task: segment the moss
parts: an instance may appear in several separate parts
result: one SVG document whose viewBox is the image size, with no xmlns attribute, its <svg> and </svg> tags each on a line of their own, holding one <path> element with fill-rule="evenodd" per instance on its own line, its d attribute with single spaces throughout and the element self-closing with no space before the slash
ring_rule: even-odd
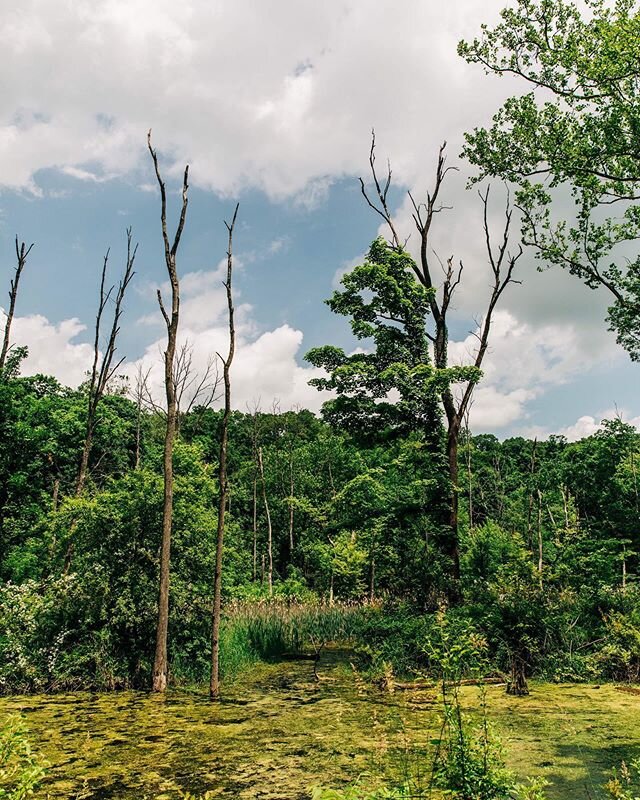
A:
<svg viewBox="0 0 640 800">
<path fill-rule="evenodd" d="M 309 661 L 255 666 L 247 676 L 227 685 L 224 701 L 211 705 L 204 696 L 175 692 L 164 697 L 132 692 L 7 698 L 0 700 L 0 714 L 23 711 L 35 744 L 52 765 L 42 790 L 52 798 L 81 797 L 124 800 L 179 797 L 182 791 L 211 792 L 212 797 L 291 799 L 309 797 L 311 786 L 321 784 L 339 787 L 366 773 L 376 782 L 398 778 L 421 762 L 438 727 L 439 709 L 435 691 L 384 693 L 355 684 L 339 653 L 331 653 L 321 669 L 322 682 L 315 682 Z M 529 698 L 511 698 L 499 686 L 488 689 L 490 714 L 505 743 L 506 762 L 521 775 L 544 774 L 552 783 L 550 797 L 575 800 L 587 796 L 586 787 L 600 786 L 608 769 L 631 755 L 640 744 L 640 704 L 637 698 L 611 687 L 533 685 Z M 471 709 L 479 707 L 477 690 L 464 688 L 465 704 Z"/>
</svg>

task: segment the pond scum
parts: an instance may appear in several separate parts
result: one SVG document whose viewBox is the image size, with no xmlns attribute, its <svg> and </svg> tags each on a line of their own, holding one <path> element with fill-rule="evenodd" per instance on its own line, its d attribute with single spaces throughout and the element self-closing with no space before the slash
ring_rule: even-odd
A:
<svg viewBox="0 0 640 800">
<path fill-rule="evenodd" d="M 296 800 L 310 797 L 316 786 L 333 790 L 315 796 L 363 798 L 382 786 L 396 785 L 425 767 L 442 722 L 442 707 L 436 687 L 386 693 L 353 675 L 349 652 L 331 647 L 323 652 L 316 680 L 312 661 L 294 661 L 255 665 L 228 686 L 223 703 L 213 705 L 196 692 L 173 690 L 166 697 L 139 692 L 62 694 L 46 696 L 19 696 L 0 699 L 0 713 L 5 720 L 20 717 L 28 735 L 14 736 L 14 764 L 21 760 L 38 780 L 43 758 L 48 765 L 34 797 L 140 800 L 167 800 L 189 796 L 260 798 L 267 800 Z M 576 800 L 614 796 L 602 790 L 613 769 L 640 751 L 640 704 L 637 697 L 612 686 L 532 684 L 528 698 L 507 697 L 502 686 L 486 687 L 488 718 L 504 746 L 503 759 L 520 780 L 531 774 L 548 780 L 546 796 L 552 800 Z M 20 800 L 28 795 L 7 789 L 12 779 L 5 738 L 3 746 L 6 763 L 0 772 L 0 797 Z M 476 686 L 460 688 L 461 705 L 468 713 L 480 715 L 482 698 Z M 356 783 L 366 788 L 361 794 L 341 792 Z"/>
</svg>

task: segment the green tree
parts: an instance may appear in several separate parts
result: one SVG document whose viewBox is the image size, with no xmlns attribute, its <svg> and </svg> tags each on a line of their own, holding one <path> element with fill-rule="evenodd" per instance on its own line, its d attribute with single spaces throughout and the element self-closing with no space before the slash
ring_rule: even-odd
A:
<svg viewBox="0 0 640 800">
<path fill-rule="evenodd" d="M 444 433 L 440 413 L 440 399 L 454 381 L 476 381 L 480 372 L 474 367 L 436 368 L 431 361 L 427 323 L 435 289 L 427 288 L 414 279 L 415 263 L 409 254 L 379 238 L 373 242 L 365 261 L 342 278 L 343 290 L 337 291 L 327 302 L 333 311 L 350 318 L 353 333 L 360 340 L 373 345 L 348 356 L 342 348 L 327 346 L 311 350 L 306 357 L 314 366 L 326 369 L 330 376 L 310 381 L 319 389 L 333 390 L 337 396 L 323 405 L 323 415 L 332 424 L 353 434 L 361 442 L 371 444 L 419 432 L 433 454 L 443 454 Z M 451 562 L 451 574 L 455 579 L 458 574 L 458 551 L 457 530 L 447 526 L 446 512 L 443 516 L 440 546 Z M 447 496 L 447 471 L 444 459 L 431 465 L 440 471 L 442 496 Z"/>
<path fill-rule="evenodd" d="M 492 126 L 467 133 L 464 154 L 479 170 L 478 179 L 497 175 L 518 185 L 517 202 L 523 214 L 523 241 L 533 247 L 541 261 L 565 268 L 593 289 L 604 287 L 612 297 L 607 322 L 633 360 L 640 360 L 640 255 L 635 244 L 640 237 L 640 75 L 637 44 L 640 38 L 640 11 L 636 0 L 617 0 L 612 6 L 601 0 L 585 0 L 585 11 L 567 0 L 518 0 L 515 7 L 502 10 L 502 21 L 493 29 L 483 26 L 481 37 L 470 43 L 460 42 L 459 52 L 468 62 L 481 64 L 487 73 L 518 75 L 531 89 L 523 95 L 509 98 L 493 118 Z M 574 209 L 566 214 L 567 203 Z"/>
</svg>

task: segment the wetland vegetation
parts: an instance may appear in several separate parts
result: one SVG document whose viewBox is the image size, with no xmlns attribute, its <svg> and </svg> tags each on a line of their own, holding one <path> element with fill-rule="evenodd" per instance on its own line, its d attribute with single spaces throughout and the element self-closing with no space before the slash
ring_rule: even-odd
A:
<svg viewBox="0 0 640 800">
<path fill-rule="evenodd" d="M 171 301 L 157 293 L 167 333 L 162 401 L 141 370 L 135 378 L 121 374 L 116 345 L 138 250 L 128 229 L 124 272 L 109 290 L 109 255 L 105 256 L 99 284 L 94 345 L 84 385 L 69 389 L 51 376 L 21 374 L 27 350 L 11 339 L 12 318 L 32 248 L 18 241 L 0 364 L 0 799 L 260 797 L 273 800 L 449 797 L 453 800 L 634 800 L 640 739 L 640 527 L 640 433 L 617 417 L 579 441 L 473 434 L 469 414 L 492 334 L 492 314 L 518 277 L 524 245 L 544 261 L 612 294 L 608 323 L 633 360 L 639 359 L 638 260 L 608 263 L 616 246 L 638 240 L 638 41 L 640 13 L 631 0 L 607 4 L 587 0 L 590 16 L 563 0 L 518 0 L 496 29 L 459 48 L 463 57 L 497 74 L 508 71 L 549 92 L 551 103 L 538 110 L 533 94 L 510 100 L 487 129 L 467 135 L 466 156 L 482 178 L 498 176 L 516 185 L 517 208 L 509 198 L 497 233 L 488 190 L 481 191 L 489 293 L 477 332 L 478 347 L 464 364 L 449 357 L 449 309 L 464 270 L 443 259 L 441 282 L 432 277 L 431 232 L 448 172 L 444 144 L 437 157 L 434 183 L 421 203 L 410 197 L 421 254 L 412 256 L 389 207 L 390 176 L 376 172 L 375 134 L 370 149 L 371 182 L 362 181 L 362 194 L 386 226 L 359 264 L 348 269 L 327 305 L 350 324 L 357 348 L 349 352 L 330 344 L 310 350 L 306 359 L 319 370 L 311 385 L 331 393 L 319 417 L 304 409 L 235 410 L 231 405 L 234 346 L 233 241 L 238 206 L 229 222 L 224 284 L 230 349 L 197 375 L 188 342 L 180 339 L 180 241 L 188 219 L 189 170 L 184 170 L 178 219 L 172 237 L 161 164 L 148 136 L 148 148 L 161 202 L 160 223 Z M 551 187 L 566 187 L 577 204 L 576 220 L 553 223 Z M 523 216 L 520 237 L 512 230 L 515 211 Z M 621 218 L 601 218 L 618 201 Z M 530 181 L 544 172 L 548 188 Z"/>
</svg>

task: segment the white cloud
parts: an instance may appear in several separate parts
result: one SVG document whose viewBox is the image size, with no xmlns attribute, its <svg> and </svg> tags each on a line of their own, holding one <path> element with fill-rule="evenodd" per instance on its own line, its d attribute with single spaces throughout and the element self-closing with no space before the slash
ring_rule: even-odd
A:
<svg viewBox="0 0 640 800">
<path fill-rule="evenodd" d="M 81 179 L 127 172 L 142 164 L 148 172 L 144 133 L 153 126 L 156 146 L 179 168 L 189 159 L 193 183 L 229 194 L 244 186 L 258 186 L 274 197 L 300 194 L 306 205 L 320 202 L 334 178 L 365 169 L 368 131 L 375 124 L 386 149 L 394 155 L 398 176 L 412 179 L 424 158 L 443 137 L 459 136 L 461 129 L 486 116 L 506 84 L 485 79 L 480 70 L 465 65 L 456 55 L 457 39 L 477 33 L 480 23 L 494 17 L 503 0 L 480 5 L 469 0 L 456 0 L 443 7 L 415 0 L 401 4 L 386 0 L 374 4 L 343 0 L 324 5 L 304 0 L 284 0 L 272 5 L 240 0 L 232 4 L 212 4 L 206 0 L 187 0 L 179 5 L 167 0 L 112 0 L 97 4 L 75 0 L 53 4 L 44 0 L 27 0 L 4 10 L 0 40 L 5 70 L 16 78 L 5 85 L 0 120 L 0 153 L 5 154 L 2 181 L 8 186 L 35 189 L 34 174 L 43 167 L 59 167 Z"/>
<path fill-rule="evenodd" d="M 608 409 L 603 411 L 595 416 L 588 415 L 584 415 L 579 418 L 572 424 L 553 431 L 546 429 L 538 429 L 536 432 L 539 438 L 546 438 L 552 433 L 564 436 L 570 441 L 576 441 L 594 434 L 603 428 L 602 420 L 612 420 L 618 418 L 627 424 L 631 425 L 640 431 L 640 416 L 632 416 L 626 410 L 612 409 Z"/>
<path fill-rule="evenodd" d="M 151 126 L 165 173 L 178 179 L 185 162 L 190 161 L 192 184 L 226 194 L 257 187 L 276 200 L 290 197 L 307 210 L 323 202 L 333 182 L 343 176 L 366 175 L 370 129 L 376 126 L 380 165 L 390 156 L 396 182 L 415 188 L 417 200 L 431 184 L 438 144 L 448 138 L 450 163 L 455 163 L 463 131 L 486 121 L 515 84 L 510 79 L 494 80 L 456 57 L 457 39 L 476 36 L 481 22 L 492 23 L 505 0 L 453 0 L 443 5 L 422 0 L 318 3 L 307 0 L 212 2 L 205 0 L 107 0 L 103 2 L 26 0 L 5 6 L 0 34 L 6 80 L 0 116 L 1 184 L 40 194 L 37 171 L 53 167 L 80 181 L 102 182 L 116 175 L 129 175 L 140 190 L 157 192 L 146 150 L 146 131 Z M 556 269 L 539 276 L 530 257 L 518 266 L 524 285 L 510 287 L 496 315 L 483 381 L 477 392 L 472 414 L 478 428 L 504 427 L 527 419 L 527 403 L 548 387 L 562 383 L 600 363 L 621 357 L 604 325 L 606 295 L 585 289 L 578 280 Z M 305 385 L 313 370 L 297 366 L 303 334 L 286 325 L 261 334 L 255 329 L 250 306 L 238 305 L 239 351 L 234 369 L 236 406 L 259 396 L 318 408 L 320 395 Z M 465 262 L 465 281 L 455 300 L 456 322 L 482 316 L 489 288 L 478 198 L 464 189 L 465 174 L 449 175 L 442 199 L 457 208 L 437 216 L 432 245 L 445 257 L 453 254 Z M 15 319 L 15 338 L 32 345 L 27 370 L 52 372 L 68 383 L 79 383 L 90 361 L 90 346 L 75 341 L 84 328 L 77 319 L 54 324 L 39 315 Z M 220 286 L 222 264 L 217 269 L 194 271 L 183 277 L 183 336 L 192 340 L 199 364 L 204 364 L 209 353 L 226 348 L 225 299 Z M 475 339 L 451 343 L 452 358 L 464 361 Z M 407 199 L 397 215 L 405 235 L 412 229 Z M 266 249 L 272 256 L 287 249 L 288 240 L 275 238 Z M 140 324 L 163 325 L 158 311 L 137 320 Z M 160 337 L 145 350 L 146 363 L 156 360 Z M 494 189 L 496 204 L 490 215 L 498 230 L 501 223 L 498 194 Z M 334 285 L 345 270 L 362 259 L 358 257 L 337 270 Z"/>
<path fill-rule="evenodd" d="M 43 316 L 34 314 L 22 317 L 18 316 L 14 317 L 11 332 L 11 340 L 19 345 L 28 347 L 29 355 L 22 368 L 22 374 L 29 375 L 41 374 L 53 375 L 66 385 L 77 386 L 86 379 L 87 370 L 90 370 L 93 357 L 93 347 L 85 343 L 78 343 L 74 341 L 87 328 L 77 318 L 68 319 L 56 324 L 51 322 Z M 4 311 L 2 311 L 2 328 L 4 331 Z"/>
<path fill-rule="evenodd" d="M 604 359 L 611 361 L 625 357 L 611 340 L 594 355 L 593 336 L 586 347 L 582 331 L 579 326 L 565 323 L 544 324 L 536 326 L 520 320 L 507 310 L 501 310 L 494 314 L 489 347 L 483 365 L 483 379 L 474 393 L 474 402 L 470 416 L 472 428 L 477 431 L 504 428 L 527 417 L 527 402 L 541 395 L 550 387 L 566 383 L 574 376 L 587 372 Z M 449 344 L 450 364 L 470 364 L 478 343 L 474 333 L 463 340 Z"/>
</svg>

